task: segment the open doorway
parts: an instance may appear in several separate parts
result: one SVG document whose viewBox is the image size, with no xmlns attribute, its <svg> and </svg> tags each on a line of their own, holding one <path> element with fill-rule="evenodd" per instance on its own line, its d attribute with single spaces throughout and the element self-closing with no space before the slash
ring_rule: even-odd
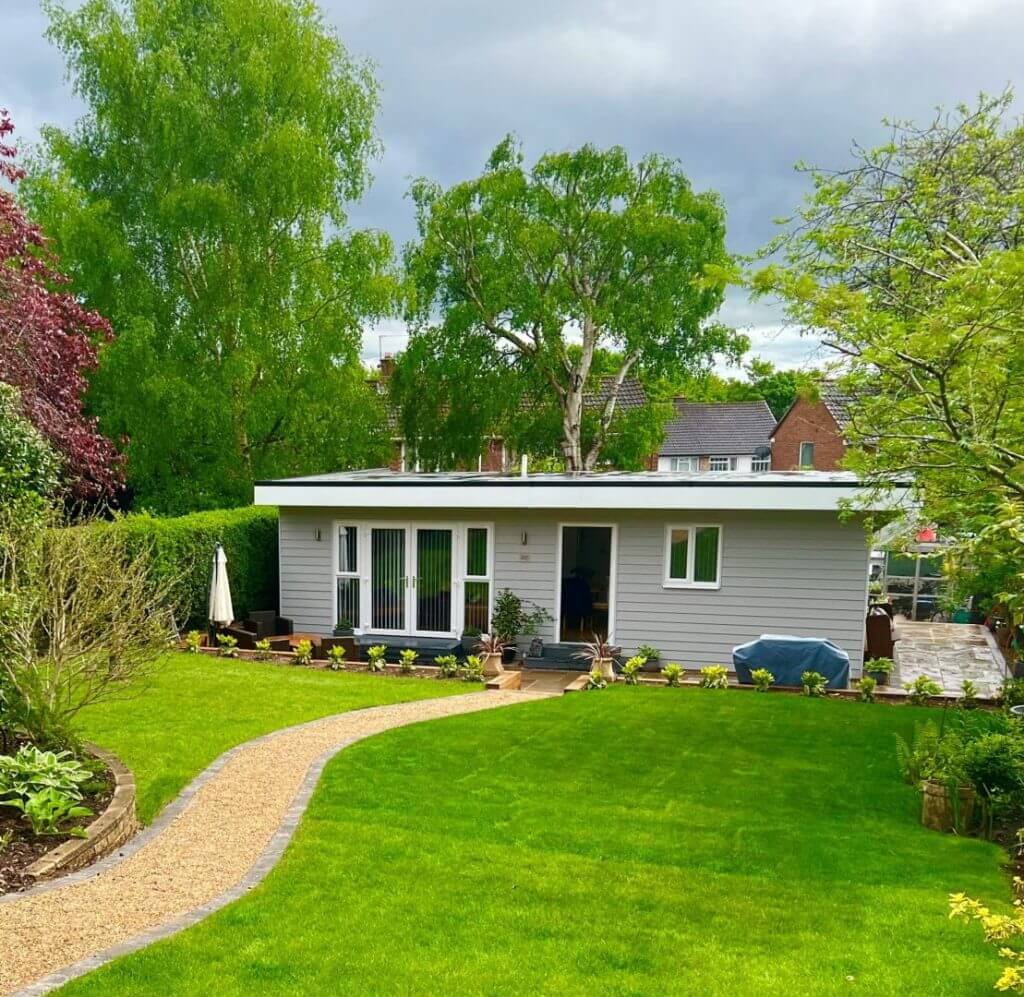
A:
<svg viewBox="0 0 1024 997">
<path fill-rule="evenodd" d="M 613 526 L 582 526 L 566 525 L 561 529 L 559 641 L 577 643 L 592 640 L 595 635 L 607 639 L 611 622 Z"/>
</svg>

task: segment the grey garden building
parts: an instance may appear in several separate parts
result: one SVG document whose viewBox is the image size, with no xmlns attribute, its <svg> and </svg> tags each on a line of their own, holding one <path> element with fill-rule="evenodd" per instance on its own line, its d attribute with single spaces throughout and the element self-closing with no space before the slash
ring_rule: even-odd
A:
<svg viewBox="0 0 1024 997">
<path fill-rule="evenodd" d="M 860 497 L 856 478 L 843 472 L 695 473 L 612 473 L 587 475 L 403 474 L 380 470 L 258 482 L 254 501 L 280 508 L 280 608 L 299 630 L 328 636 L 342 620 L 363 636 L 387 638 L 458 638 L 467 626 L 487 631 L 496 592 L 507 588 L 545 610 L 550 618 L 538 634 L 546 643 L 570 644 L 607 634 L 628 653 L 647 643 L 689 668 L 715 663 L 730 665 L 733 646 L 767 633 L 830 638 L 850 653 L 853 675 L 860 674 L 863 655 L 869 550 L 860 516 L 839 517 L 840 503 Z"/>
</svg>

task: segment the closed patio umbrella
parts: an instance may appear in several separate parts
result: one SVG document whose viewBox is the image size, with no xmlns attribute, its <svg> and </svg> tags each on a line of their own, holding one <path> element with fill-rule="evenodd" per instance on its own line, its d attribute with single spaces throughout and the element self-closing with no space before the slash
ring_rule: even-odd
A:
<svg viewBox="0 0 1024 997">
<path fill-rule="evenodd" d="M 208 611 L 210 621 L 215 624 L 226 625 L 231 623 L 234 616 L 229 582 L 227 572 L 227 560 L 226 555 L 221 544 L 217 542 L 213 558 Z"/>
</svg>

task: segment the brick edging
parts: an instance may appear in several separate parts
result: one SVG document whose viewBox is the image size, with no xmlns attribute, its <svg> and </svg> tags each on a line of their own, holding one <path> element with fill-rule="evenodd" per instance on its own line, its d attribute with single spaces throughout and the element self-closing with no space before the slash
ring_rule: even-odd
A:
<svg viewBox="0 0 1024 997">
<path fill-rule="evenodd" d="M 62 874 L 79 870 L 106 856 L 128 840 L 139 828 L 136 812 L 136 786 L 133 774 L 116 755 L 88 742 L 85 747 L 89 754 L 104 762 L 114 776 L 115 784 L 113 796 L 101 815 L 86 827 L 86 837 L 70 839 L 47 852 L 28 867 L 25 873 L 38 881 L 42 880 L 63 882 Z M 22 898 L 28 890 L 11 895 Z"/>
<path fill-rule="evenodd" d="M 148 929 L 116 945 L 87 957 L 37 980 L 15 993 L 12 997 L 39 997 L 120 957 L 139 950 L 157 941 L 171 936 L 195 924 L 254 889 L 276 865 L 290 842 L 317 786 L 324 767 L 336 755 L 353 744 L 383 732 L 373 731 L 353 735 L 334 745 L 311 764 L 296 794 L 260 856 L 238 883 L 216 897 L 168 922 Z M 189 783 L 152 824 L 125 844 L 117 853 L 68 876 L 42 883 L 25 891 L 0 897 L 0 904 L 15 901 L 92 877 L 123 861 L 165 830 L 184 810 L 202 787 L 240 752 L 283 734 L 332 722 L 341 717 L 351 717 L 391 709 L 398 705 L 411 705 L 422 701 L 412 700 L 405 704 L 388 704 L 346 711 L 276 730 L 233 747 L 221 755 Z M 487 693 L 475 691 L 463 695 L 485 697 Z M 413 719 L 410 723 L 427 722 Z"/>
</svg>

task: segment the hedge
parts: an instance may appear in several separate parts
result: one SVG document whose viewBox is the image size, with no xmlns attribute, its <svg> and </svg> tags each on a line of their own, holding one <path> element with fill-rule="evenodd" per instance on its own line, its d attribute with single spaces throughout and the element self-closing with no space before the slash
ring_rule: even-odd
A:
<svg viewBox="0 0 1024 997">
<path fill-rule="evenodd" d="M 204 627 L 206 623 L 212 558 L 216 542 L 223 544 L 228 561 L 228 574 L 236 619 L 242 619 L 250 610 L 278 609 L 278 517 L 276 509 L 248 507 L 200 512 L 172 518 L 160 518 L 147 514 L 129 514 L 110 523 L 97 524 L 89 528 L 115 529 L 126 533 L 130 547 L 134 542 L 150 548 L 155 573 L 160 577 L 182 575 L 178 598 L 182 626 Z"/>
</svg>

